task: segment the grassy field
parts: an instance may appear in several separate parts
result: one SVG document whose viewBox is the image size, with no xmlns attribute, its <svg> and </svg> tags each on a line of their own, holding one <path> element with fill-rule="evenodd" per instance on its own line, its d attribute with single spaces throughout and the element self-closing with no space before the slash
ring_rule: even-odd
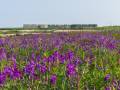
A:
<svg viewBox="0 0 120 90">
<path fill-rule="evenodd" d="M 93 29 L 85 30 L 54 30 L 56 29 L 50 30 L 28 30 L 20 29 L 22 30 L 18 29 L 20 30 L 0 30 L 0 36 L 2 37 L 9 36 L 20 35 L 33 34 L 47 33 L 60 32 L 97 32 L 95 31 L 99 32 L 101 30 L 97 31 L 99 30 L 91 30 Z"/>
<path fill-rule="evenodd" d="M 90 28 L 86 29 L 81 29 L 71 30 L 73 29 L 67 30 L 68 29 L 63 30 L 57 29 L 25 29 L 20 27 L 18 28 L 0 28 L 0 36 L 4 36 L 8 35 L 6 36 L 17 35 L 15 34 L 20 35 L 28 34 L 35 33 L 33 34 L 40 33 L 45 33 L 60 32 L 66 32 L 73 31 L 74 32 L 85 31 L 92 32 L 90 31 L 94 32 L 92 31 L 96 32 L 94 31 L 102 32 L 100 31 L 104 32 L 102 31 L 106 32 L 115 31 L 120 31 L 120 26 L 100 26 L 102 27 L 99 26 L 93 29 L 88 29 Z"/>
<path fill-rule="evenodd" d="M 120 31 L 104 31 L 100 32 L 91 30 L 78 31 L 67 30 L 65 31 L 61 30 L 44 33 L 45 32 L 37 32 L 37 35 L 34 31 L 29 32 L 29 30 L 26 30 L 26 32 L 24 31 L 18 33 L 24 33 L 28 32 L 34 34 L 21 35 L 9 37 L 10 36 L 5 36 L 4 38 L 0 38 L 0 90 L 120 90 Z M 4 35 L 6 34 L 2 33 L 0 33 Z M 6 32 L 9 34 L 11 33 Z M 17 33 L 12 33 L 15 34 Z"/>
</svg>

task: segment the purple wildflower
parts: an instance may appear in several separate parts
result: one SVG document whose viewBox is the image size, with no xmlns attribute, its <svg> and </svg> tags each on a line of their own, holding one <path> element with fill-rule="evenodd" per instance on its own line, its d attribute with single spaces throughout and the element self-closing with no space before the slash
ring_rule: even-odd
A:
<svg viewBox="0 0 120 90">
<path fill-rule="evenodd" d="M 47 71 L 47 67 L 44 65 L 42 65 L 40 71 L 42 72 L 40 73 L 45 73 Z"/>
<path fill-rule="evenodd" d="M 28 65 L 24 68 L 24 72 L 29 75 L 29 74 L 33 74 L 34 72 L 34 68 L 31 67 L 33 66 Z"/>
<path fill-rule="evenodd" d="M 114 87 L 117 87 L 117 81 L 115 80 L 113 80 L 112 83 Z"/>
<path fill-rule="evenodd" d="M 13 73 L 12 79 L 13 77 L 14 81 L 16 79 L 20 79 L 21 77 L 21 72 L 16 68 L 14 68 Z"/>
<path fill-rule="evenodd" d="M 11 57 L 12 61 L 16 62 L 16 56 L 14 56 L 16 55 L 12 56 L 12 59 Z"/>
<path fill-rule="evenodd" d="M 104 79 L 106 81 L 108 81 L 110 78 L 110 74 L 107 74 Z"/>
<path fill-rule="evenodd" d="M 118 50 L 118 54 L 120 54 L 120 50 Z"/>
<path fill-rule="evenodd" d="M 16 56 L 15 55 L 11 57 L 12 61 L 13 61 L 14 67 L 17 67 L 16 60 Z"/>
<path fill-rule="evenodd" d="M 38 71 L 39 69 L 41 73 L 45 73 L 47 71 L 47 67 L 44 65 L 37 64 Z"/>
<path fill-rule="evenodd" d="M 111 90 L 111 88 L 110 87 L 106 87 L 105 90 Z"/>
<path fill-rule="evenodd" d="M 74 76 L 76 74 L 75 65 L 73 64 L 68 64 L 67 67 L 67 75 L 70 76 Z"/>
<path fill-rule="evenodd" d="M 4 84 L 6 79 L 6 75 L 4 73 L 0 73 L 0 86 Z"/>
<path fill-rule="evenodd" d="M 10 76 L 14 73 L 13 72 L 12 68 L 6 66 L 4 69 L 4 73 L 8 76 Z"/>
<path fill-rule="evenodd" d="M 37 61 L 40 61 L 41 58 L 39 54 L 36 58 Z"/>
<path fill-rule="evenodd" d="M 54 56 L 56 60 L 60 57 L 60 53 L 57 51 L 56 50 L 53 54 L 53 56 Z"/>
<path fill-rule="evenodd" d="M 74 62 L 75 65 L 78 65 L 83 63 L 82 60 L 81 61 L 78 57 Z"/>
<path fill-rule="evenodd" d="M 50 55 L 48 58 L 48 62 L 54 62 L 56 60 L 54 55 Z"/>
<path fill-rule="evenodd" d="M 0 46 L 4 45 L 3 39 L 0 39 Z"/>
<path fill-rule="evenodd" d="M 120 90 L 120 85 L 118 85 L 117 90 Z"/>
<path fill-rule="evenodd" d="M 71 51 L 70 50 L 67 54 L 69 60 L 72 60 L 74 56 L 74 53 Z"/>
<path fill-rule="evenodd" d="M 32 53 L 31 57 L 33 58 L 31 59 L 35 59 L 35 53 Z"/>
<path fill-rule="evenodd" d="M 5 59 L 7 58 L 6 53 L 4 48 L 0 48 L 0 60 Z"/>
<path fill-rule="evenodd" d="M 48 60 L 48 58 L 46 57 L 43 58 L 43 63 L 46 63 Z"/>
<path fill-rule="evenodd" d="M 24 69 L 23 69 L 25 73 L 29 75 L 29 74 L 32 75 L 35 73 L 35 66 L 36 66 L 35 62 L 31 60 L 28 65 L 26 65 Z"/>
<path fill-rule="evenodd" d="M 50 79 L 50 83 L 52 84 L 56 84 L 57 76 L 55 74 L 51 76 Z"/>
<path fill-rule="evenodd" d="M 65 61 L 65 56 L 63 55 L 59 55 L 60 64 L 61 62 L 63 64 Z"/>
<path fill-rule="evenodd" d="M 4 73 L 6 76 L 11 78 L 12 79 L 22 78 L 21 77 L 21 71 L 18 70 L 17 67 L 5 67 L 4 69 Z"/>
</svg>

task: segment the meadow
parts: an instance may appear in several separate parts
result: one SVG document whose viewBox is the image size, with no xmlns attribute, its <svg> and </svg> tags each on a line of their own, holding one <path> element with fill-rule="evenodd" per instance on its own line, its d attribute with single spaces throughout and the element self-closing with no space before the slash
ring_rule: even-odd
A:
<svg viewBox="0 0 120 90">
<path fill-rule="evenodd" d="M 19 36 L 10 36 L 12 37 L 7 36 L 3 38 L 0 38 L 0 90 L 120 90 L 120 31 L 100 32 L 90 32 L 84 31 L 86 32 L 54 32 L 50 34 L 44 33 Z"/>
</svg>

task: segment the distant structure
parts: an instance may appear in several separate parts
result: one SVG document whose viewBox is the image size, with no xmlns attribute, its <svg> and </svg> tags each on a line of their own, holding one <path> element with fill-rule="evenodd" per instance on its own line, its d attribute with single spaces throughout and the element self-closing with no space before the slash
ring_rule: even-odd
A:
<svg viewBox="0 0 120 90">
<path fill-rule="evenodd" d="M 25 29 L 37 29 L 38 27 L 38 25 L 34 24 L 24 24 L 23 27 Z"/>
<path fill-rule="evenodd" d="M 25 29 L 95 29 L 97 26 L 97 24 L 70 24 L 72 25 L 65 24 L 61 25 L 57 24 L 24 24 L 23 27 Z"/>
<path fill-rule="evenodd" d="M 39 24 L 38 23 L 37 28 L 41 28 L 43 29 L 46 28 L 44 29 L 49 28 L 47 24 Z"/>
</svg>

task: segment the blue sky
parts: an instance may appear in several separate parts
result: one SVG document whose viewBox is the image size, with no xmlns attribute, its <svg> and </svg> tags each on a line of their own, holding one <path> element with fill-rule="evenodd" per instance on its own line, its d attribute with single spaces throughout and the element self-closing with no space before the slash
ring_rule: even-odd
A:
<svg viewBox="0 0 120 90">
<path fill-rule="evenodd" d="M 90 24 L 94 23 L 100 25 L 120 25 L 120 0 L 0 0 L 0 27 L 11 27 L 22 26 L 22 24 L 26 24 L 30 23 L 35 24 Z"/>
</svg>

